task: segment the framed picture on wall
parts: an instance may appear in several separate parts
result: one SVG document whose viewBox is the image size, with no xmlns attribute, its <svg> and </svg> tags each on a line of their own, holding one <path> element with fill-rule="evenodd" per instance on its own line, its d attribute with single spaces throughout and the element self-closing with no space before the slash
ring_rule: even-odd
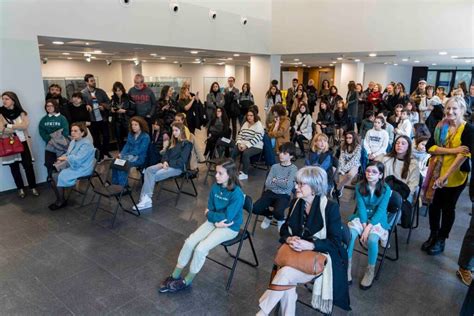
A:
<svg viewBox="0 0 474 316">
<path fill-rule="evenodd" d="M 145 76 L 145 82 L 150 89 L 154 92 L 156 99 L 159 99 L 161 92 L 162 88 L 166 85 L 168 85 L 174 89 L 174 93 L 173 98 L 174 98 L 178 95 L 181 88 L 184 82 L 188 82 L 192 88 L 192 77 L 161 77 Z"/>
<path fill-rule="evenodd" d="M 62 89 L 62 95 L 64 98 L 71 99 L 73 93 L 79 92 L 85 88 L 86 84 L 83 77 L 44 77 L 43 80 L 43 84 L 45 95 L 48 93 L 48 89 L 51 84 L 58 84 Z M 98 86 L 99 84 L 99 78 L 95 77 Z"/>
</svg>

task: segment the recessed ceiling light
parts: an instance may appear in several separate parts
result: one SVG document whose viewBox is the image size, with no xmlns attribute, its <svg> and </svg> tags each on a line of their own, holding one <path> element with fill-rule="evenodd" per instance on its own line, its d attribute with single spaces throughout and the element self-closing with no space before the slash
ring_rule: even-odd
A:
<svg viewBox="0 0 474 316">
<path fill-rule="evenodd" d="M 69 55 L 71 54 L 67 52 L 63 52 L 62 55 Z"/>
<path fill-rule="evenodd" d="M 446 55 L 449 54 L 445 51 L 441 51 L 440 50 L 439 55 Z"/>
<path fill-rule="evenodd" d="M 468 59 L 464 61 L 467 63 L 471 63 L 471 61 L 472 60 Z"/>
<path fill-rule="evenodd" d="M 221 65 L 225 65 L 225 63 L 224 62 L 220 62 L 216 64 L 223 66 Z"/>
<path fill-rule="evenodd" d="M 378 55 L 375 53 L 371 53 L 370 52 L 369 57 L 375 57 Z"/>
<path fill-rule="evenodd" d="M 396 63 L 393 64 L 394 66 L 398 66 L 398 64 Z"/>
<path fill-rule="evenodd" d="M 155 53 L 150 53 L 150 56 L 157 57 L 157 54 Z"/>
<path fill-rule="evenodd" d="M 233 58 L 232 57 L 228 57 L 227 60 L 233 60 Z"/>
<path fill-rule="evenodd" d="M 451 57 L 451 58 L 456 59 L 459 57 L 455 55 L 454 55 L 452 56 Z"/>
<path fill-rule="evenodd" d="M 44 44 L 38 44 L 39 48 L 40 47 L 44 46 Z"/>
<path fill-rule="evenodd" d="M 179 62 L 177 61 L 173 61 L 174 64 L 177 64 Z"/>
<path fill-rule="evenodd" d="M 436 63 L 432 63 L 432 66 L 436 66 L 437 64 Z"/>
<path fill-rule="evenodd" d="M 99 54 L 103 53 L 102 52 L 101 50 L 94 50 L 94 53 Z"/>
<path fill-rule="evenodd" d="M 92 56 L 89 58 L 96 59 L 96 57 L 94 56 Z"/>
<path fill-rule="evenodd" d="M 335 64 L 336 63 L 338 62 L 336 61 L 331 61 L 331 63 Z"/>
<path fill-rule="evenodd" d="M 341 57 L 337 57 L 337 60 L 343 60 L 343 58 Z"/>
<path fill-rule="evenodd" d="M 294 61 L 297 62 L 300 60 L 297 58 L 295 58 Z"/>
<path fill-rule="evenodd" d="M 199 62 L 201 59 L 200 58 L 196 58 L 195 61 Z"/>
<path fill-rule="evenodd" d="M 296 63 L 299 65 L 300 65 L 304 64 L 301 62 Z"/>
<path fill-rule="evenodd" d="M 360 62 L 360 59 L 356 59 L 353 61 L 357 62 Z"/>
<path fill-rule="evenodd" d="M 415 60 L 414 63 L 420 63 L 420 61 L 419 60 Z"/>
<path fill-rule="evenodd" d="M 65 43 L 61 41 L 53 41 L 52 43 L 56 45 L 62 45 Z"/>
<path fill-rule="evenodd" d="M 403 59 L 401 60 L 405 62 L 409 60 L 407 58 L 403 58 L 405 59 Z"/>
<path fill-rule="evenodd" d="M 142 62 L 147 62 L 147 60 L 142 60 Z"/>
<path fill-rule="evenodd" d="M 68 60 L 72 60 L 72 57 L 67 57 Z"/>
<path fill-rule="evenodd" d="M 241 55 L 239 54 L 233 54 L 234 57 L 239 57 Z"/>
<path fill-rule="evenodd" d="M 160 56 L 160 60 L 166 60 L 166 57 L 162 56 L 161 58 Z"/>
<path fill-rule="evenodd" d="M 88 58 L 87 56 L 86 61 L 90 63 L 91 62 L 91 58 L 89 56 Z"/>
<path fill-rule="evenodd" d="M 330 67 L 331 65 L 331 67 L 335 65 L 331 64 L 329 64 Z"/>
<path fill-rule="evenodd" d="M 88 46 L 91 44 L 88 42 L 86 42 L 85 45 Z"/>
<path fill-rule="evenodd" d="M 200 64 L 200 61 L 195 61 L 192 63 L 196 64 Z"/>
<path fill-rule="evenodd" d="M 384 62 L 384 65 L 387 65 L 388 63 L 389 62 Z"/>
<path fill-rule="evenodd" d="M 304 67 L 306 67 L 306 64 L 301 65 Z"/>
<path fill-rule="evenodd" d="M 84 57 L 91 57 L 91 54 L 89 53 L 84 53 Z"/>
<path fill-rule="evenodd" d="M 191 54 L 197 54 L 200 52 L 196 51 L 190 51 Z"/>
</svg>

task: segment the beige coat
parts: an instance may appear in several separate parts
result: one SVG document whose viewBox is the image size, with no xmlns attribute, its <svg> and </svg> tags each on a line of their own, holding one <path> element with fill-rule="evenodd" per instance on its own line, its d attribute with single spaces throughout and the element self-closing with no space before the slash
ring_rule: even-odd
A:
<svg viewBox="0 0 474 316">
<path fill-rule="evenodd" d="M 24 133 L 26 140 L 28 146 L 33 160 L 34 162 L 34 158 L 33 156 L 31 138 L 28 132 L 29 122 L 28 116 L 26 114 L 22 113 L 18 118 L 14 120 L 13 128 L 4 128 L 5 124 L 8 124 L 7 120 L 0 113 L 0 131 L 1 137 L 8 137 L 17 131 L 21 131 Z M 9 156 L 5 157 L 1 157 L 2 164 L 5 165 L 13 163 L 16 161 L 21 161 L 21 154 L 16 154 Z"/>
<path fill-rule="evenodd" d="M 275 151 L 277 151 L 277 153 L 279 148 L 283 143 L 291 141 L 290 140 L 290 132 L 289 130 L 291 125 L 290 120 L 287 116 L 282 116 L 284 117 L 280 117 L 280 122 L 277 130 L 275 131 L 274 132 L 275 122 L 274 120 L 270 125 L 268 129 L 268 134 L 270 138 L 276 138 L 276 142 Z"/>
</svg>

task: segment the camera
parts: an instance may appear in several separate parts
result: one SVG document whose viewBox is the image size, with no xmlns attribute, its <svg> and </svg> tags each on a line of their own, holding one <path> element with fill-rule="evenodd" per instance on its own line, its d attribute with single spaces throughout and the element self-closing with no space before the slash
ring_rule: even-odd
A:
<svg viewBox="0 0 474 316">
<path fill-rule="evenodd" d="M 43 58 L 41 59 L 43 64 L 47 64 L 48 60 L 48 58 L 44 57 L 46 58 Z"/>
<path fill-rule="evenodd" d="M 171 2 L 170 5 L 170 9 L 171 13 L 176 13 L 174 14 L 178 13 L 179 9 L 179 7 L 178 3 L 174 2 Z"/>
<path fill-rule="evenodd" d="M 112 63 L 112 60 L 106 60 L 106 63 L 109 67 Z"/>
<path fill-rule="evenodd" d="M 120 4 L 123 6 L 127 6 L 131 5 L 132 0 L 119 0 Z"/>
<path fill-rule="evenodd" d="M 209 13 L 209 19 L 212 21 L 216 19 L 217 17 L 217 12 L 213 10 L 210 10 Z"/>
<path fill-rule="evenodd" d="M 241 17 L 240 22 L 241 20 L 241 24 L 245 26 L 246 25 L 248 21 L 246 17 Z"/>
</svg>

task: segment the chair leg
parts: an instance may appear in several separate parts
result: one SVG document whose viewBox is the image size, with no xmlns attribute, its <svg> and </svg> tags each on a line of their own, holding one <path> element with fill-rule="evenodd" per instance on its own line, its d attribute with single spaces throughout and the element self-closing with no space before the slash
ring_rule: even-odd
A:
<svg viewBox="0 0 474 316">
<path fill-rule="evenodd" d="M 192 185 L 194 193 L 194 196 L 197 197 L 198 193 L 196 187 L 192 178 L 191 177 L 190 181 Z"/>
<path fill-rule="evenodd" d="M 115 223 L 118 211 L 120 205 L 119 200 L 115 208 L 113 217 L 111 225 L 111 228 L 113 228 Z"/>
<path fill-rule="evenodd" d="M 88 179 L 85 191 L 83 193 L 83 197 L 80 205 L 81 207 L 84 206 L 85 200 L 87 196 L 87 194 L 89 190 L 89 188 L 91 184 L 91 179 Z"/>
<path fill-rule="evenodd" d="M 253 225 L 252 231 L 252 235 L 253 237 L 256 229 L 256 227 L 258 220 L 259 215 L 256 215 L 255 218 Z"/>
<path fill-rule="evenodd" d="M 175 182 L 178 189 L 178 190 L 175 202 L 175 206 L 177 206 L 178 202 L 182 192 L 182 189 L 184 185 L 185 178 L 183 176 L 181 180 L 181 185 L 178 185 L 178 181 L 175 177 Z"/>
<path fill-rule="evenodd" d="M 91 221 L 95 221 L 95 219 L 98 209 L 100 205 L 101 197 L 103 197 L 99 195 L 99 197 L 95 208 L 92 215 L 91 220 Z"/>
<path fill-rule="evenodd" d="M 408 234 L 406 242 L 406 244 L 409 244 L 412 232 L 412 230 L 416 228 L 418 226 L 414 227 L 413 225 L 415 221 L 417 212 L 418 212 L 419 215 L 419 208 L 418 203 L 417 203 L 414 208 L 410 222 L 410 225 Z"/>
<path fill-rule="evenodd" d="M 253 244 L 251 236 L 249 234 L 249 238 L 248 238 L 251 248 L 255 261 L 255 266 L 256 268 L 259 264 L 255 249 Z"/>
</svg>

